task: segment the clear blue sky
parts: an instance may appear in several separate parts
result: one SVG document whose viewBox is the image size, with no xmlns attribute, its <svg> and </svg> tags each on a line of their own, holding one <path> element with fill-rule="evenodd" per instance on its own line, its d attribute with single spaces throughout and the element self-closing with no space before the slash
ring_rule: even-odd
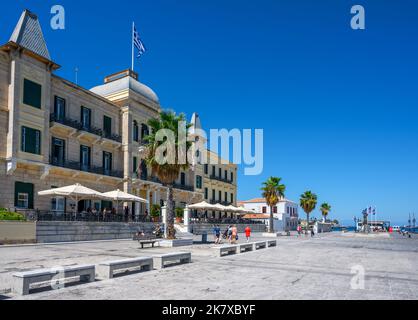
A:
<svg viewBox="0 0 418 320">
<path fill-rule="evenodd" d="M 331 216 L 344 220 L 350 220 L 368 205 L 376 205 L 379 216 L 400 223 L 405 223 L 409 212 L 418 212 L 418 80 L 418 2 L 413 0 L 386 1 L 308 0 L 260 0 L 256 1 L 220 0 L 164 0 L 134 1 L 120 0 L 108 6 L 102 1 L 32 1 L 1 1 L 0 40 L 6 43 L 23 8 L 28 8 L 39 15 L 51 55 L 62 67 L 57 74 L 74 81 L 74 67 L 79 67 L 79 85 L 89 88 L 102 82 L 103 76 L 129 67 L 131 51 L 130 24 L 134 21 L 148 50 L 139 64 L 140 80 L 156 91 L 164 107 L 184 112 L 190 117 L 193 111 L 199 111 L 205 128 L 263 128 L 265 137 L 264 172 L 258 177 L 239 176 L 239 200 L 260 196 L 259 185 L 270 175 L 281 176 L 287 187 L 286 197 L 297 201 L 302 191 L 311 190 L 318 194 L 319 200 L 329 202 L 333 208 Z M 66 31 L 54 31 L 49 27 L 50 9 L 53 4 L 62 4 L 66 10 Z M 366 31 L 355 31 L 350 28 L 350 7 L 360 3 L 366 8 Z"/>
</svg>

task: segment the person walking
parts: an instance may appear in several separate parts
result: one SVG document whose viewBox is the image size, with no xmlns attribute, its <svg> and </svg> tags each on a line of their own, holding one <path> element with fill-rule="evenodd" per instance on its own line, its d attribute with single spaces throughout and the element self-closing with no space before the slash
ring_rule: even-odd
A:
<svg viewBox="0 0 418 320">
<path fill-rule="evenodd" d="M 245 233 L 247 241 L 247 244 L 250 240 L 251 234 L 251 229 L 248 225 L 245 229 Z"/>
<path fill-rule="evenodd" d="M 237 228 L 234 224 L 231 229 L 231 240 L 232 244 L 235 244 L 238 239 L 238 233 Z"/>
<path fill-rule="evenodd" d="M 228 230 L 228 239 L 230 245 L 232 242 L 232 227 L 233 226 L 229 225 Z"/>
<path fill-rule="evenodd" d="M 218 225 L 214 225 L 213 231 L 214 235 L 215 244 L 219 244 L 220 242 L 220 237 L 221 231 L 219 226 Z"/>
</svg>

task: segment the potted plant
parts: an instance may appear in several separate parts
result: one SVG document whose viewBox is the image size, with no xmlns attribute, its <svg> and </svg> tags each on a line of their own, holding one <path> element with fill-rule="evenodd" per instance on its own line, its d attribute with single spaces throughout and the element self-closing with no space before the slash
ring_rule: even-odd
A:
<svg viewBox="0 0 418 320">
<path fill-rule="evenodd" d="M 161 206 L 157 204 L 153 204 L 150 209 L 150 215 L 153 219 L 154 222 L 159 222 L 159 217 L 161 213 Z"/>
<path fill-rule="evenodd" d="M 177 207 L 175 210 L 176 217 L 176 221 L 177 223 L 181 223 L 183 219 L 184 215 L 184 209 Z"/>
</svg>

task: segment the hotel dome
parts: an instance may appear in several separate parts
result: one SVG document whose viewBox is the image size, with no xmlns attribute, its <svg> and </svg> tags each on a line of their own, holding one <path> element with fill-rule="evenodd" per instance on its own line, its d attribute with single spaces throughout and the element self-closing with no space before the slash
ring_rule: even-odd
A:
<svg viewBox="0 0 418 320">
<path fill-rule="evenodd" d="M 137 74 L 133 73 L 133 72 L 129 70 L 123 72 L 112 75 L 105 78 L 105 82 L 103 85 L 97 86 L 89 90 L 94 93 L 104 97 L 107 97 L 114 94 L 125 91 L 130 90 L 134 92 L 156 104 L 159 105 L 159 99 L 156 93 L 150 88 L 137 80 Z"/>
</svg>

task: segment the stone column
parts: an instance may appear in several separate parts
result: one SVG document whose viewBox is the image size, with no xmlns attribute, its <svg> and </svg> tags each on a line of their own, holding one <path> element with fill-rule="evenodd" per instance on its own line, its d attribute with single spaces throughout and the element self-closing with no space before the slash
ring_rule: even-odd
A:
<svg viewBox="0 0 418 320">
<path fill-rule="evenodd" d="M 149 215 L 150 213 L 151 206 L 150 195 L 150 191 L 148 188 L 146 192 L 147 196 L 146 200 L 148 201 L 147 205 L 147 209 Z"/>
<path fill-rule="evenodd" d="M 191 227 L 190 224 L 190 210 L 187 205 L 184 210 L 184 226 L 187 228 L 187 232 L 190 232 Z"/>
<path fill-rule="evenodd" d="M 162 222 L 164 225 L 164 238 L 166 238 L 167 232 L 167 208 L 168 207 L 164 206 L 161 208 Z"/>
</svg>

